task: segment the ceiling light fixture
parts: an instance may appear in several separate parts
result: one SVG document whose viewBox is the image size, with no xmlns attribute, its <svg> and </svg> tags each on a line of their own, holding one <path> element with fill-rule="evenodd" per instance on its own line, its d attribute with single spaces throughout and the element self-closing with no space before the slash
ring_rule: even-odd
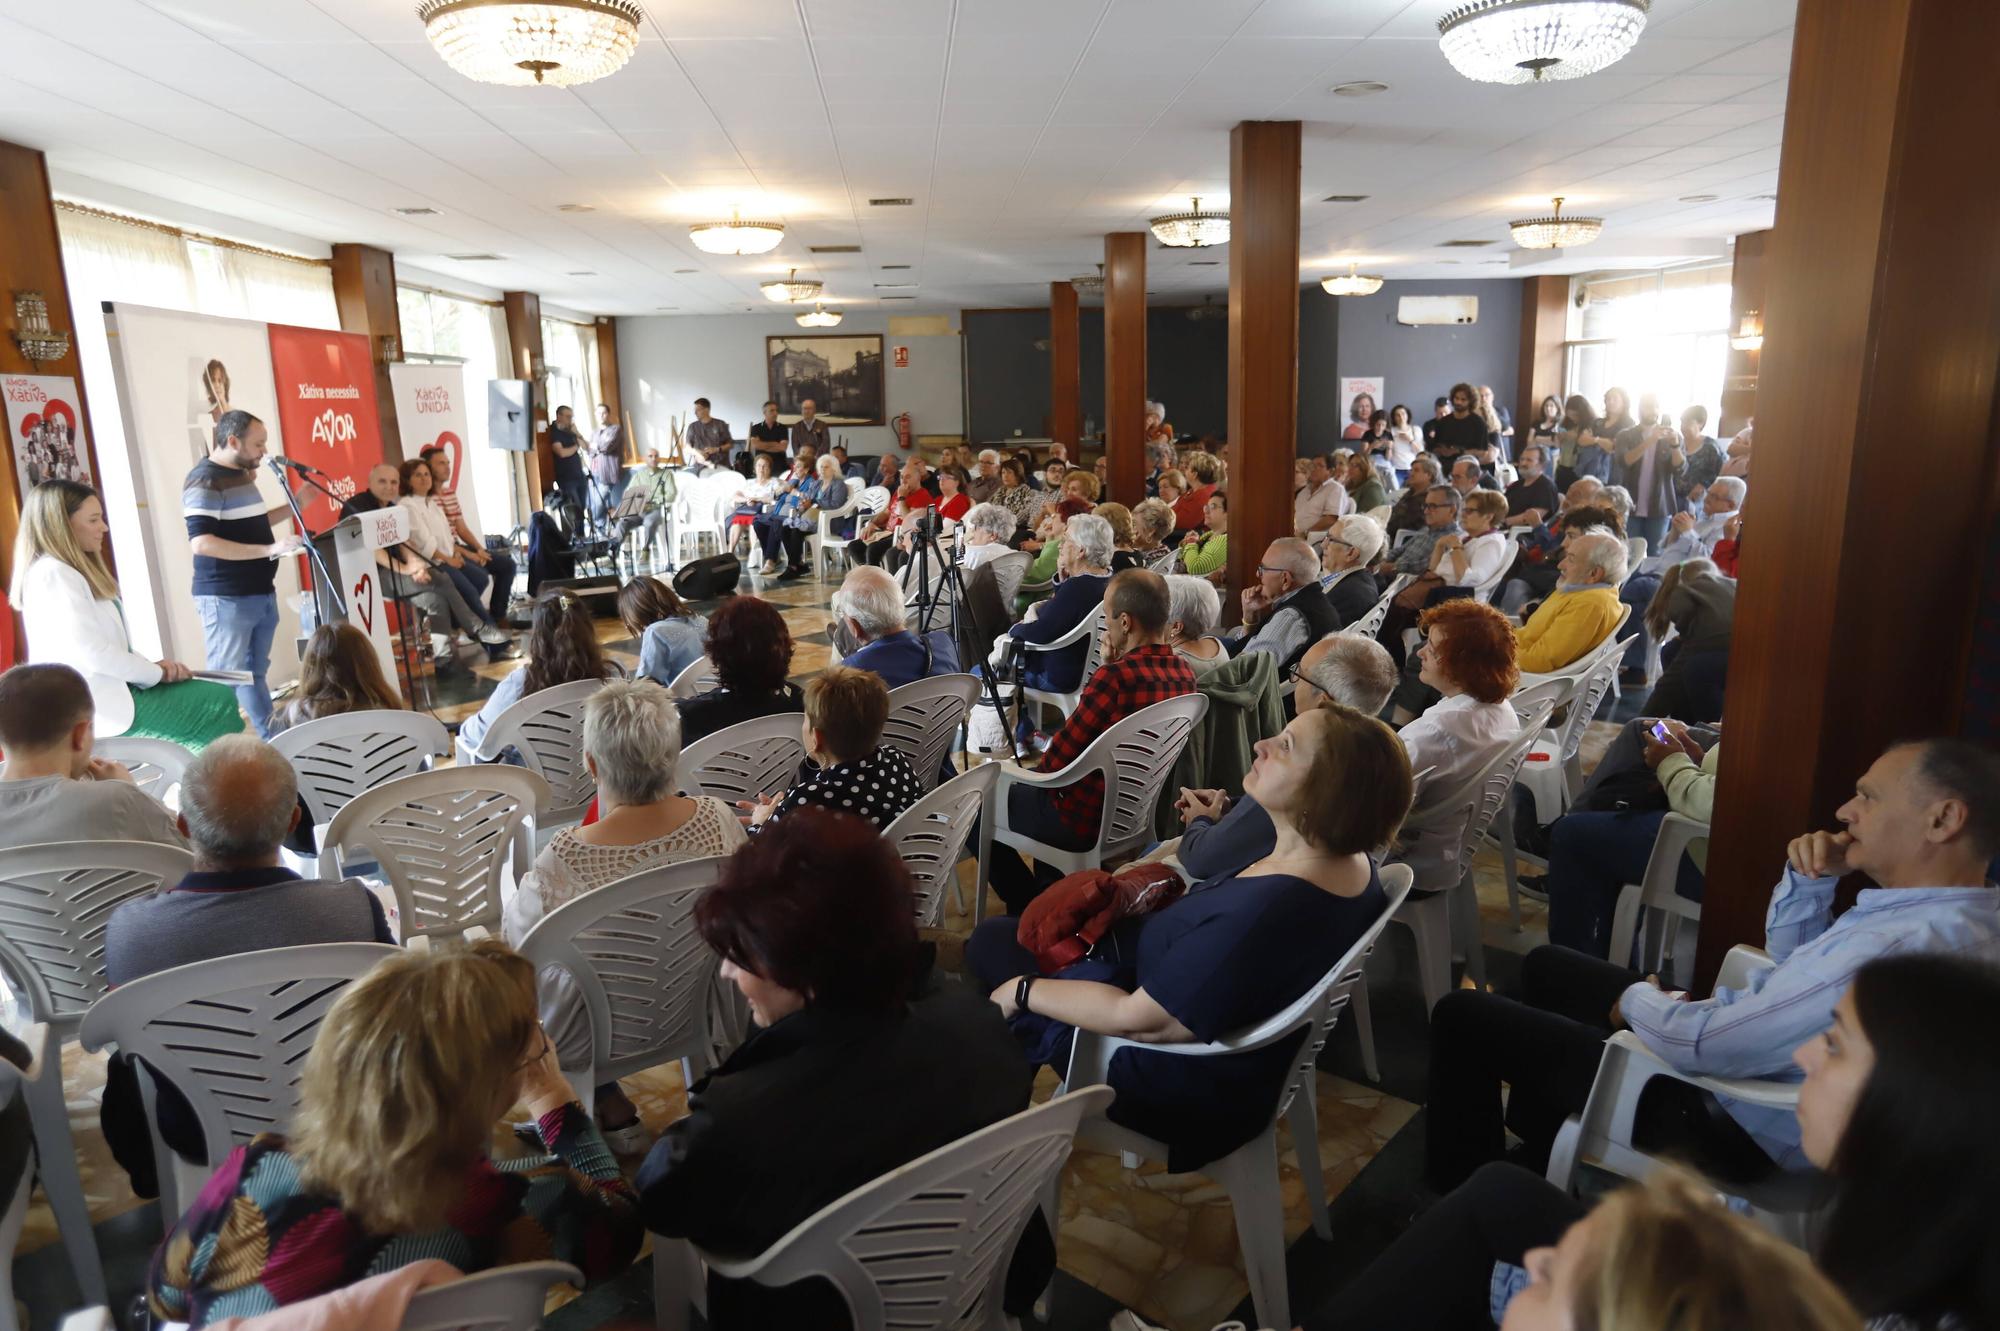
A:
<svg viewBox="0 0 2000 1331">
<path fill-rule="evenodd" d="M 1564 216 L 1559 212 L 1565 199 L 1558 195 L 1553 200 L 1553 210 L 1550 216 L 1514 220 L 1509 225 L 1515 243 L 1524 249 L 1561 249 L 1584 245 L 1597 239 L 1603 228 L 1603 218 Z"/>
<path fill-rule="evenodd" d="M 783 239 L 785 229 L 782 223 L 761 221 L 744 222 L 733 209 L 731 221 L 699 224 L 689 227 L 689 237 L 696 247 L 707 253 L 729 255 L 752 255 L 765 253 L 775 248 Z"/>
<path fill-rule="evenodd" d="M 800 326 L 813 328 L 837 326 L 843 319 L 843 312 L 838 310 L 826 310 L 820 303 L 815 302 L 814 310 L 796 315 L 795 322 Z"/>
<path fill-rule="evenodd" d="M 1079 295 L 1101 295 L 1105 287 L 1104 264 L 1097 265 L 1097 273 L 1075 276 L 1068 280 Z"/>
<path fill-rule="evenodd" d="M 1379 81 L 1369 80 L 1357 80 L 1334 85 L 1329 89 L 1334 95 L 1346 97 L 1363 97 L 1375 95 L 1388 90 L 1390 85 Z"/>
<path fill-rule="evenodd" d="M 790 270 L 788 279 L 760 283 L 760 289 L 768 300 L 783 303 L 801 302 L 819 297 L 823 288 L 822 281 L 807 279 L 797 279 L 795 268 Z"/>
<path fill-rule="evenodd" d="M 1760 351 L 1763 341 L 1761 310 L 1747 310 L 1742 314 L 1737 331 L 1730 337 L 1730 344 L 1733 349 L 1744 351 Z"/>
<path fill-rule="evenodd" d="M 424 0 L 417 11 L 433 48 L 455 71 L 475 81 L 512 86 L 574 86 L 606 77 L 624 66 L 636 48 L 642 13 L 630 0 Z"/>
<path fill-rule="evenodd" d="M 1704 193 L 1702 194 L 1693 194 L 1679 197 L 1678 202 L 1696 204 L 1716 201 L 1720 197 L 1712 193 Z"/>
<path fill-rule="evenodd" d="M 1322 289 L 1333 296 L 1365 296 L 1374 294 L 1383 286 L 1385 279 L 1379 275 L 1359 275 L 1356 261 L 1350 261 L 1350 274 L 1325 277 L 1321 281 Z"/>
<path fill-rule="evenodd" d="M 1152 233 L 1162 245 L 1175 248 L 1200 248 L 1228 243 L 1230 236 L 1229 215 L 1225 212 L 1201 210 L 1199 197 L 1193 197 L 1191 210 L 1152 218 L 1149 225 Z"/>
<path fill-rule="evenodd" d="M 1460 74 L 1474 81 L 1509 84 L 1538 83 L 1585 77 L 1614 64 L 1631 51 L 1645 27 L 1650 0 L 1472 0 L 1439 18 L 1440 48 Z"/>
</svg>

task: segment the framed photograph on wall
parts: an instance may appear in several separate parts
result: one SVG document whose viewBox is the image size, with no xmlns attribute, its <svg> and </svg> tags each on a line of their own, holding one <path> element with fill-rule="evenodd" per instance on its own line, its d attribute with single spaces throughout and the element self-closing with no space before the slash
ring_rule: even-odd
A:
<svg viewBox="0 0 2000 1331">
<path fill-rule="evenodd" d="M 801 419 L 801 402 L 813 400 L 816 417 L 833 426 L 865 426 L 886 424 L 882 335 L 831 335 L 767 336 L 768 396 L 778 403 L 780 421 L 789 424 Z"/>
</svg>

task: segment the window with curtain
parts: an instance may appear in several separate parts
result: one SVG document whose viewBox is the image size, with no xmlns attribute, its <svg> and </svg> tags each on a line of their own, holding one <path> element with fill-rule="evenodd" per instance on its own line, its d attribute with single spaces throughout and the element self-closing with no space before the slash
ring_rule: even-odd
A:
<svg viewBox="0 0 2000 1331">
<path fill-rule="evenodd" d="M 1624 387 L 1636 408 L 1639 397 L 1652 393 L 1670 415 L 1697 403 L 1707 408 L 1711 422 L 1718 420 L 1728 347 L 1732 268 L 1724 264 L 1583 282 L 1587 300 L 1578 323 L 1579 336 L 1567 344 L 1567 389 L 1600 404 L 1606 387 Z"/>
<path fill-rule="evenodd" d="M 542 321 L 550 410 L 562 405 L 571 405 L 580 430 L 586 435 L 596 427 L 596 408 L 599 397 L 595 329 L 565 320 L 545 317 Z"/>
</svg>

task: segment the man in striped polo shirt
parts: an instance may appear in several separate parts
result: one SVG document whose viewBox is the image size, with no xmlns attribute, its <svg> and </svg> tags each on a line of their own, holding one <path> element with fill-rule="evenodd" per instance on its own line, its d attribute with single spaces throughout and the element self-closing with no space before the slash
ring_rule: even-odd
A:
<svg viewBox="0 0 2000 1331">
<path fill-rule="evenodd" d="M 239 702 L 260 736 L 268 736 L 273 704 L 266 676 L 278 617 L 275 583 L 277 560 L 303 548 L 298 535 L 275 539 L 271 522 L 291 520 L 288 509 L 267 509 L 256 486 L 255 469 L 266 455 L 268 432 L 263 422 L 246 411 L 230 410 L 217 420 L 209 456 L 191 470 L 183 484 L 182 502 L 194 567 L 192 591 L 202 623 L 207 662 L 210 669 L 248 671 L 252 681 L 234 688 Z"/>
</svg>

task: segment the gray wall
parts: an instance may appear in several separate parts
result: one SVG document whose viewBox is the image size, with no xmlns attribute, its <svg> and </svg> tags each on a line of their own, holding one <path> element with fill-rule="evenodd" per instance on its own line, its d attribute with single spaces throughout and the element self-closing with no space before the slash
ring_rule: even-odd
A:
<svg viewBox="0 0 2000 1331">
<path fill-rule="evenodd" d="M 1433 400 L 1459 381 L 1493 386 L 1497 402 L 1509 407 L 1519 421 L 1522 407 L 1512 401 L 1518 379 L 1521 283 L 1520 279 L 1389 281 L 1373 296 L 1333 298 L 1314 284 L 1302 296 L 1301 395 L 1301 443 L 1308 439 L 1307 421 L 1322 422 L 1337 435 L 1344 424 L 1336 400 L 1340 377 L 1378 376 L 1385 381 L 1384 409 L 1398 403 L 1407 405 L 1418 423 L 1431 415 Z M 1469 326 L 1408 327 L 1395 322 L 1396 301 L 1403 295 L 1468 295 L 1479 297 L 1477 322 Z M 1337 306 L 1337 353 L 1309 363 L 1304 335 L 1305 310 L 1312 305 Z M 1307 376 L 1314 376 L 1312 415 L 1306 414 Z"/>
</svg>

